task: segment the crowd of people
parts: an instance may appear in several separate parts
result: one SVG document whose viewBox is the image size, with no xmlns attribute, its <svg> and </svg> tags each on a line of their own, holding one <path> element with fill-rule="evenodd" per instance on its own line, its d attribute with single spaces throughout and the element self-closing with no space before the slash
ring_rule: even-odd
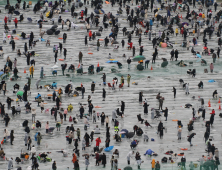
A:
<svg viewBox="0 0 222 170">
<path fill-rule="evenodd" d="M 35 83 L 38 93 L 36 97 L 31 97 L 32 89 L 32 81 L 36 79 L 35 70 L 38 59 L 36 54 L 38 50 L 35 46 L 42 41 L 46 42 L 46 48 L 50 48 L 52 34 L 58 35 L 60 32 L 54 24 L 55 19 L 53 15 L 58 16 L 58 24 L 62 26 L 62 32 L 67 25 L 67 32 L 72 31 L 78 27 L 72 22 L 73 18 L 78 19 L 80 23 L 85 24 L 86 34 L 82 38 L 87 49 L 91 41 L 96 41 L 96 51 L 105 51 L 110 45 L 115 52 L 119 48 L 117 40 L 121 41 L 122 49 L 128 43 L 127 50 L 132 51 L 132 57 L 136 56 L 137 51 L 139 56 L 148 55 L 152 60 L 152 64 L 156 63 L 161 48 L 170 48 L 170 61 L 181 59 L 177 66 L 185 66 L 181 52 L 172 44 L 172 37 L 182 36 L 181 47 L 186 48 L 187 52 L 200 59 L 202 55 L 212 55 L 212 62 L 209 67 L 211 73 L 214 73 L 214 65 L 220 57 L 222 23 L 220 22 L 222 11 L 216 8 L 220 5 L 216 2 L 200 0 L 176 1 L 133 0 L 129 1 L 123 0 L 100 1 L 100 0 L 85 1 L 62 0 L 51 2 L 40 0 L 33 6 L 34 16 L 39 16 L 38 21 L 39 35 L 34 35 L 34 31 L 30 29 L 30 34 L 22 31 L 19 37 L 25 41 L 23 53 L 14 35 L 21 25 L 25 24 L 23 15 L 29 7 L 25 1 L 20 0 L 13 6 L 8 0 L 5 9 L 8 15 L 4 17 L 3 47 L 10 46 L 13 52 L 17 47 L 16 56 L 13 62 L 10 56 L 6 57 L 6 62 L 1 70 L 1 77 L 0 92 L 3 91 L 2 99 L 0 103 L 1 115 L 5 126 L 4 135 L 1 141 L 0 159 L 8 161 L 8 170 L 13 169 L 13 159 L 18 165 L 18 170 L 24 169 L 19 163 L 31 159 L 30 169 L 41 169 L 39 163 L 52 161 L 52 170 L 60 169 L 56 160 L 51 158 L 50 152 L 38 153 L 38 147 L 44 137 L 41 132 L 37 132 L 33 138 L 30 130 L 45 128 L 45 135 L 51 135 L 54 130 L 61 131 L 64 124 L 70 123 L 63 133 L 69 146 L 73 144 L 72 157 L 73 169 L 80 170 L 80 156 L 84 157 L 84 163 L 86 170 L 91 163 L 90 157 L 95 158 L 95 166 L 102 165 L 105 169 L 109 161 L 112 169 L 117 170 L 119 166 L 119 162 L 122 158 L 118 149 L 112 150 L 114 146 L 109 146 L 112 140 L 120 144 L 124 137 L 131 141 L 129 146 L 131 150 L 124 158 L 130 167 L 131 159 L 135 159 L 139 170 L 142 163 L 150 162 L 152 170 L 160 170 L 163 163 L 175 163 L 174 157 L 181 156 L 178 166 L 182 168 L 186 168 L 186 157 L 184 153 L 177 154 L 167 150 L 166 155 L 171 155 L 170 159 L 164 157 L 160 160 L 154 159 L 158 154 L 150 149 L 145 152 L 136 149 L 143 137 L 144 142 L 148 142 L 149 138 L 142 125 L 146 128 L 153 128 L 155 121 L 158 122 L 157 133 L 162 140 L 167 129 L 161 120 L 161 116 L 165 117 L 165 121 L 168 121 L 168 107 L 163 107 L 165 98 L 159 92 L 156 97 L 149 100 L 156 100 L 159 104 L 158 109 L 151 108 L 150 119 L 147 117 L 149 108 L 148 99 L 144 99 L 143 91 L 139 92 L 139 102 L 144 108 L 144 119 L 141 113 L 135 116 L 141 124 L 133 125 L 132 132 L 122 128 L 119 121 L 125 119 L 127 113 L 125 113 L 126 106 L 124 101 L 119 102 L 120 108 L 114 108 L 111 114 L 95 112 L 99 106 L 94 106 L 92 97 L 97 95 L 94 88 L 97 84 L 93 81 L 90 87 L 92 95 L 88 95 L 86 100 L 84 95 L 86 91 L 85 85 L 75 88 L 71 79 L 63 90 L 62 84 L 53 83 L 41 86 L 41 79 L 45 76 L 43 67 L 41 67 L 40 76 Z M 211 135 L 211 128 L 214 124 L 215 110 L 212 109 L 209 121 L 205 120 L 204 98 L 200 98 L 201 106 L 198 111 L 190 104 L 186 104 L 185 108 L 192 108 L 192 117 L 187 125 L 188 135 L 187 140 L 192 148 L 194 135 L 194 123 L 201 119 L 206 122 L 206 130 L 203 134 L 207 155 L 201 155 L 199 160 L 200 170 L 217 169 L 220 164 L 218 149 L 214 144 Z M 18 158 L 9 157 L 10 153 L 3 152 L 5 147 L 11 147 L 6 143 L 10 140 L 10 145 L 18 144 L 13 142 L 16 135 L 14 130 L 9 131 L 11 119 L 8 112 L 12 112 L 13 119 L 24 113 L 31 114 L 30 120 L 28 117 L 21 123 L 24 130 L 24 145 L 28 148 Z M 68 62 L 66 58 L 71 54 L 67 45 L 67 39 L 75 38 L 75 34 L 70 38 L 64 30 L 61 43 L 53 46 L 54 60 L 57 64 L 59 52 L 65 58 L 58 61 L 67 61 L 60 66 L 64 77 L 68 66 L 68 72 L 75 72 L 83 74 L 84 52 L 78 50 L 78 67 Z M 124 75 L 119 78 L 115 77 L 108 83 L 105 72 L 102 77 L 102 101 L 106 103 L 106 86 L 110 87 L 113 91 L 124 86 L 125 82 Z M 28 65 L 30 74 L 27 78 L 27 82 L 22 88 L 17 81 L 22 78 L 17 74 L 21 71 L 18 67 L 17 61 L 21 60 L 21 56 L 26 56 L 26 64 L 22 62 L 22 66 Z M 86 105 L 81 103 L 77 106 L 71 103 L 64 107 L 60 105 L 72 96 L 77 97 L 81 95 L 82 101 L 88 101 Z M 181 121 L 177 119 L 177 135 L 178 141 L 182 140 L 184 126 Z M 55 122 L 36 119 L 37 115 L 42 113 L 49 114 L 54 118 Z M 102 10 L 104 2 L 113 9 L 118 7 L 117 16 L 110 12 L 106 13 Z M 12 88 L 17 98 L 13 99 L 8 92 L 11 87 L 7 84 L 7 77 L 10 77 L 10 81 L 16 81 Z M 189 84 L 180 79 L 179 81 L 182 85 L 186 95 L 190 94 Z M 211 38 L 216 35 L 218 47 L 214 49 L 209 47 Z M 103 39 L 98 39 L 102 32 L 109 27 L 111 28 L 111 33 Z M 124 63 L 130 71 L 131 59 L 123 53 Z M 128 27 L 121 27 L 119 18 L 127 19 Z M 44 22 L 52 22 L 52 27 L 49 31 L 44 29 Z M 46 98 L 41 94 L 41 90 L 45 88 L 51 93 Z M 194 51 L 199 42 L 203 43 L 203 51 Z M 138 60 L 139 64 L 145 64 L 145 69 L 148 68 L 149 60 Z M 52 99 L 53 107 L 46 108 L 46 99 Z M 148 54 L 142 45 L 148 43 L 152 44 Z M 196 69 L 189 69 L 186 73 L 195 77 Z M 93 136 L 104 133 L 105 128 L 105 141 Z M 130 88 L 131 75 L 127 74 L 126 79 L 128 88 Z M 216 89 L 212 96 L 214 100 L 220 100 Z M 112 151 L 112 159 L 107 160 L 106 151 Z M 94 66 L 90 64 L 88 74 L 94 74 Z M 64 12 L 71 13 L 71 18 L 63 19 Z M 196 164 L 191 161 L 189 165 L 190 170 L 194 170 Z M 173 96 L 176 100 L 177 89 L 172 87 Z M 123 31 L 123 39 L 118 38 L 119 31 Z M 78 112 L 75 116 L 73 111 L 75 107 L 79 107 Z M 116 62 L 119 69 L 123 67 L 122 62 Z M 98 73 L 103 70 L 98 64 L 96 71 Z M 67 151 L 62 150 L 63 156 L 68 157 Z M 196 86 L 203 89 L 203 81 Z M 149 160 L 143 160 L 141 154 L 147 156 Z M 15 15 L 18 11 L 22 13 L 19 18 Z M 57 75 L 57 70 L 52 70 L 53 76 Z M 48 40 L 43 39 L 45 34 L 48 34 Z M 110 52 L 107 59 L 113 59 Z M 90 152 L 86 148 L 92 148 L 94 152 Z M 10 25 L 11 21 L 15 22 L 15 26 Z M 24 108 L 19 105 L 24 102 Z M 93 130 L 92 124 L 97 124 Z M 94 28 L 99 30 L 93 33 Z M 129 39 L 126 44 L 124 39 Z M 167 58 L 162 58 L 165 63 Z M 201 64 L 206 64 L 202 59 Z M 37 103 L 37 109 L 33 103 Z M 149 141 L 155 141 L 152 137 Z M 100 145 L 104 142 L 105 147 Z M 90 15 L 87 11 L 92 11 Z M 39 36 L 39 40 L 34 39 Z M 138 45 L 134 42 L 138 40 Z M 12 106 L 15 101 L 16 105 Z M 110 130 L 114 130 L 114 134 Z"/>
</svg>

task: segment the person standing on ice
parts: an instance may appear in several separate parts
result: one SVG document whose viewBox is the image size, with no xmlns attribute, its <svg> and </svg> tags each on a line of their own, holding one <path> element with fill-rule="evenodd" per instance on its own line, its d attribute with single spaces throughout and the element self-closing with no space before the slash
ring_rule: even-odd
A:
<svg viewBox="0 0 222 170">
<path fill-rule="evenodd" d="M 189 94 L 189 83 L 187 83 L 185 87 L 186 93 L 187 94 Z"/>
</svg>

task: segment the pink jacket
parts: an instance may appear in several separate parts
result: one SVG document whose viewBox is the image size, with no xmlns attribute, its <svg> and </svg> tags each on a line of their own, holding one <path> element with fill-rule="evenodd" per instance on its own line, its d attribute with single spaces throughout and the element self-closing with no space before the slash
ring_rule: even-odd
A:
<svg viewBox="0 0 222 170">
<path fill-rule="evenodd" d="M 48 129 L 49 129 L 49 124 L 46 124 L 45 128 Z"/>
<path fill-rule="evenodd" d="M 210 64 L 210 70 L 213 70 L 214 69 L 214 65 L 212 64 Z"/>
<path fill-rule="evenodd" d="M 64 111 L 64 114 L 67 114 L 68 110 L 66 108 Z"/>
</svg>

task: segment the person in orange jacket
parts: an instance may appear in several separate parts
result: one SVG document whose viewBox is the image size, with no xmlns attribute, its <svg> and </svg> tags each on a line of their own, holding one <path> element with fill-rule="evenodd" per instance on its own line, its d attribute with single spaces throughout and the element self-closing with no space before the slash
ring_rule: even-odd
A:
<svg viewBox="0 0 222 170">
<path fill-rule="evenodd" d="M 72 160 L 74 167 L 73 169 L 75 169 L 75 162 L 77 161 L 77 157 L 75 153 L 73 153 L 73 157 Z"/>
<path fill-rule="evenodd" d="M 29 69 L 30 75 L 30 79 L 32 77 L 33 78 L 34 71 L 34 67 L 32 65 Z"/>
<path fill-rule="evenodd" d="M 92 31 L 90 29 L 89 34 L 89 41 L 91 41 L 92 35 Z"/>
<path fill-rule="evenodd" d="M 16 17 L 14 20 L 13 20 L 15 24 L 15 28 L 17 28 L 17 25 L 18 21 Z"/>
</svg>

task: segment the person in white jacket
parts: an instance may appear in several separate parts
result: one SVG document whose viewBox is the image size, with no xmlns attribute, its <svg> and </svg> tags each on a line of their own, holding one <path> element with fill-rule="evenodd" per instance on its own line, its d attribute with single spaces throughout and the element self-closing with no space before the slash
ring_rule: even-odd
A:
<svg viewBox="0 0 222 170">
<path fill-rule="evenodd" d="M 105 119 L 106 124 L 106 128 L 108 128 L 109 122 L 109 117 L 107 115 Z"/>
<path fill-rule="evenodd" d="M 44 110 L 44 101 L 41 101 L 40 105 L 41 109 L 41 114 Z"/>
<path fill-rule="evenodd" d="M 4 129 L 4 136 L 6 139 L 7 140 L 9 138 L 10 134 L 8 130 L 6 129 Z"/>
<path fill-rule="evenodd" d="M 31 152 L 32 156 L 34 154 L 36 154 L 36 149 L 34 145 L 33 145 L 30 152 Z"/>
<path fill-rule="evenodd" d="M 7 33 L 3 32 L 3 43 L 6 43 L 6 34 Z"/>
<path fill-rule="evenodd" d="M 134 155 L 134 151 L 130 151 L 127 155 L 128 166 L 129 164 L 130 166 L 130 158 L 133 158 Z"/>
<path fill-rule="evenodd" d="M 31 110 L 32 116 L 32 124 L 34 122 L 35 123 L 36 110 L 37 109 L 33 109 Z"/>
</svg>

